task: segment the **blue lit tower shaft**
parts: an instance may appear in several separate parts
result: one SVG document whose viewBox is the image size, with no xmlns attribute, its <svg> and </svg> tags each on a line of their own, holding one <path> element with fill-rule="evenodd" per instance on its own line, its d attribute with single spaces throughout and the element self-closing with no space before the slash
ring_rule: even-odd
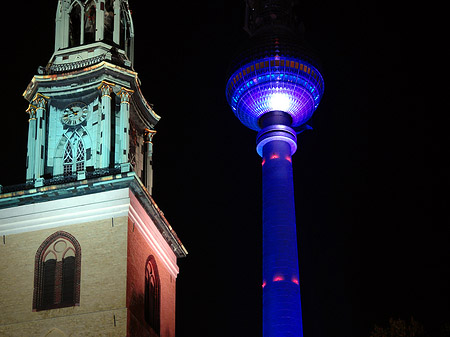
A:
<svg viewBox="0 0 450 337">
<path fill-rule="evenodd" d="M 264 127 L 258 135 L 258 151 L 263 157 L 262 173 L 263 183 L 263 337 L 298 337 L 303 336 L 302 327 L 298 259 L 293 179 L 291 155 L 296 151 L 296 139 L 295 132 L 287 124 L 287 118 L 270 113 L 264 120 Z M 284 119 L 285 123 L 279 119 Z"/>
<path fill-rule="evenodd" d="M 320 103 L 324 90 L 324 82 L 313 54 L 296 28 L 294 0 L 246 0 L 246 19 L 245 28 L 251 37 L 234 61 L 226 87 L 227 100 L 236 117 L 247 127 L 259 132 L 257 138 L 257 152 L 262 157 L 263 189 L 263 337 L 303 337 L 303 330 L 301 313 L 300 290 L 292 163 L 291 157 L 297 149 L 296 132 L 309 128 L 305 123 L 309 120 Z"/>
</svg>

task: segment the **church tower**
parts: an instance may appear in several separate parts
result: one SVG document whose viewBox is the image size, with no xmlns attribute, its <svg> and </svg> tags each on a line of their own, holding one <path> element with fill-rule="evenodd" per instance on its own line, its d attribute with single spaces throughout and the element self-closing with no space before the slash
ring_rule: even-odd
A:
<svg viewBox="0 0 450 337">
<path fill-rule="evenodd" d="M 187 256 L 187 251 L 152 197 L 153 174 L 152 170 L 153 138 L 159 117 L 145 99 L 140 89 L 140 81 L 133 67 L 134 39 L 133 21 L 127 0 L 59 0 L 57 5 L 54 52 L 47 65 L 39 68 L 23 95 L 28 102 L 29 121 L 25 185 L 4 187 L 0 194 L 0 259 L 3 265 L 0 269 L 0 335 L 11 336 L 175 336 L 175 307 L 176 281 L 179 270 L 176 259 Z"/>
</svg>

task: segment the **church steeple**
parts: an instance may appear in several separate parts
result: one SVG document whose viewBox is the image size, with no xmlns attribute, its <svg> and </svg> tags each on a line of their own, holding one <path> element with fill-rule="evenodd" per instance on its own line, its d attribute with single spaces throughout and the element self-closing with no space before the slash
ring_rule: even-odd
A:
<svg viewBox="0 0 450 337">
<path fill-rule="evenodd" d="M 55 47 L 53 56 L 44 72 L 58 72 L 67 70 L 68 65 L 75 62 L 84 65 L 90 65 L 102 60 L 108 60 L 132 69 L 134 54 L 134 29 L 131 14 L 127 0 L 59 0 L 56 14 L 55 27 Z"/>
<path fill-rule="evenodd" d="M 53 0 L 57 3 L 55 49 L 47 65 L 40 67 L 23 94 L 29 105 L 26 183 L 0 189 L 0 259 L 3 264 L 0 270 L 0 296 L 5 310 L 0 310 L 0 335 L 15 336 L 68 336 L 80 334 L 88 336 L 175 336 L 176 281 L 179 270 L 177 259 L 187 256 L 187 251 L 152 196 L 153 177 L 152 173 L 153 141 L 156 125 L 160 118 L 143 96 L 138 76 L 133 67 L 133 25 L 127 0 Z M 18 265 L 27 267 L 18 272 Z"/>
<path fill-rule="evenodd" d="M 38 74 L 33 78 L 23 96 L 31 103 L 27 111 L 30 115 L 27 166 L 27 182 L 40 186 L 47 180 L 54 181 L 75 179 L 80 180 L 108 173 L 134 171 L 151 193 L 152 177 L 152 148 L 149 144 L 148 135 L 154 133 L 154 127 L 160 118 L 144 98 L 140 89 L 140 82 L 133 68 L 134 33 L 132 19 L 127 0 L 59 0 L 56 16 L 55 50 L 47 66 L 39 68 Z"/>
</svg>

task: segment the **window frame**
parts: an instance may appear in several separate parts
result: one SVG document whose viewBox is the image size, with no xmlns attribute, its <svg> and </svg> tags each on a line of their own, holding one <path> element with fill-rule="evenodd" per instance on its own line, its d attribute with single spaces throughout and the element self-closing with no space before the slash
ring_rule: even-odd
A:
<svg viewBox="0 0 450 337">
<path fill-rule="evenodd" d="M 57 231 L 45 239 L 38 249 L 35 256 L 34 284 L 32 308 L 33 312 L 67 307 L 80 306 L 80 291 L 81 269 L 81 249 L 80 245 L 74 236 L 69 233 L 62 231 Z M 73 246 L 66 249 L 60 262 L 62 268 L 64 268 L 64 260 L 74 255 L 73 288 L 73 300 L 69 302 L 64 302 L 63 283 L 64 276 L 63 272 L 58 273 L 57 267 L 55 267 L 55 280 L 53 284 L 53 296 L 59 296 L 59 302 L 55 303 L 58 300 L 54 299 L 52 304 L 44 303 L 44 297 L 43 295 L 45 287 L 44 278 L 45 274 L 44 265 L 47 254 L 54 254 L 52 250 L 48 248 L 59 240 L 66 240 Z M 65 257 L 71 249 L 74 253 L 70 256 Z M 60 289 L 56 290 L 59 285 Z"/>
<path fill-rule="evenodd" d="M 86 148 L 83 141 L 81 136 L 75 131 L 72 136 L 66 139 L 63 152 L 63 176 L 70 176 L 76 174 L 81 171 L 84 171 L 86 167 Z"/>
<path fill-rule="evenodd" d="M 147 259 L 145 266 L 145 279 L 144 302 L 144 318 L 146 323 L 159 335 L 160 331 L 161 300 L 161 285 L 160 278 L 157 265 L 156 260 L 152 254 Z M 151 281 L 148 277 L 149 274 L 153 276 L 154 282 L 153 293 L 151 293 L 150 284 L 151 286 Z M 150 268 L 153 273 L 149 273 L 149 266 Z M 152 305 L 152 308 L 149 306 Z"/>
</svg>

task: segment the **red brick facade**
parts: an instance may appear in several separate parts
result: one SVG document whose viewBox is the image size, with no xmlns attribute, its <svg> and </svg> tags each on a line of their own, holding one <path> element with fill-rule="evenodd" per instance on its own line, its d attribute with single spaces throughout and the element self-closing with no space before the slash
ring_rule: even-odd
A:
<svg viewBox="0 0 450 337">
<path fill-rule="evenodd" d="M 128 223 L 127 268 L 127 306 L 128 310 L 127 323 L 127 336 L 152 337 L 158 336 L 163 337 L 175 337 L 175 301 L 176 283 L 175 279 L 166 268 L 157 252 L 152 249 L 150 245 L 137 227 L 133 223 L 129 218 Z M 160 332 L 159 334 L 145 321 L 145 276 L 146 264 L 151 256 L 153 256 L 157 266 L 160 285 Z"/>
</svg>

